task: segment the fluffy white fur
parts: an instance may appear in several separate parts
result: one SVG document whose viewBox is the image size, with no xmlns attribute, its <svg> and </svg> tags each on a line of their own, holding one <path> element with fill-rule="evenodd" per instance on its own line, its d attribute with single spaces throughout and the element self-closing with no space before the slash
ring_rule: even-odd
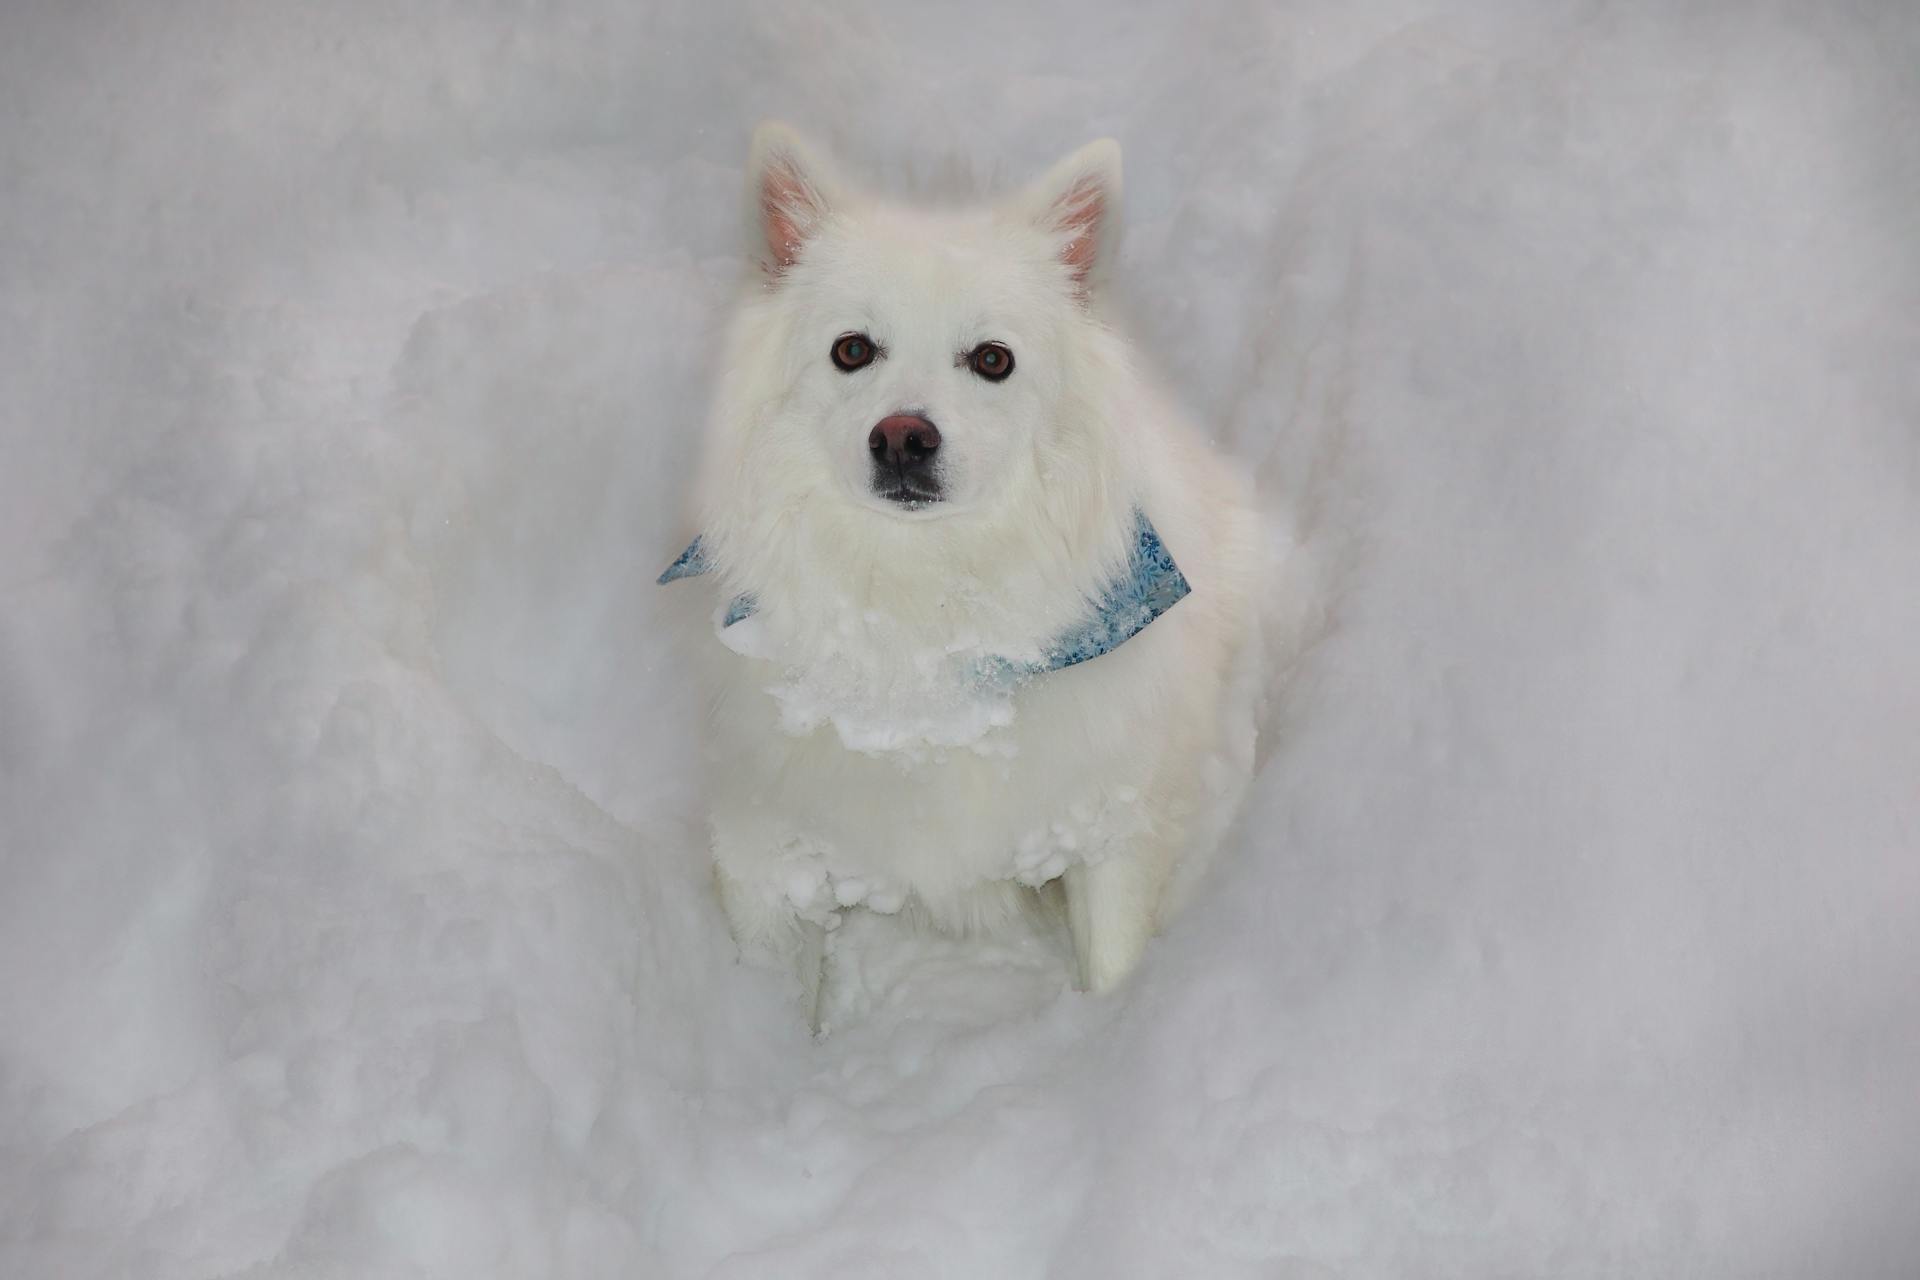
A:
<svg viewBox="0 0 1920 1280">
<path fill-rule="evenodd" d="M 724 905 L 742 948 L 785 956 L 817 997 L 822 935 L 849 906 L 913 911 L 941 930 L 991 929 L 1033 902 L 1035 886 L 1059 878 L 1083 986 L 1105 991 L 1131 972 L 1160 919 L 1178 862 L 1214 834 L 1211 819 L 1251 766 L 1251 716 L 1228 705 L 1259 686 L 1249 675 L 1265 554 L 1248 486 L 1151 387 L 1104 314 L 1102 281 L 1113 256 L 1120 188 L 1119 147 L 1098 141 L 1069 156 L 1030 188 L 993 207 L 937 212 L 882 204 L 849 188 L 787 128 L 767 124 L 756 135 L 748 179 L 754 270 L 728 336 L 695 513 L 719 572 L 702 580 L 715 608 L 750 592 L 758 611 L 709 642 L 716 698 L 709 746 L 713 849 Z M 980 659 L 1030 656 L 1077 620 L 1125 562 L 1136 508 L 1146 511 L 1192 585 L 1193 593 L 1127 643 L 1096 659 L 1010 686 L 978 681 Z M 947 501 L 909 512 L 869 493 L 867 435 L 874 422 L 906 410 L 937 422 Z M 962 357 L 988 338 L 1012 348 L 1016 370 L 1000 384 L 975 376 Z M 870 334 L 886 355 L 851 375 L 830 362 L 831 344 L 847 332 Z"/>
</svg>

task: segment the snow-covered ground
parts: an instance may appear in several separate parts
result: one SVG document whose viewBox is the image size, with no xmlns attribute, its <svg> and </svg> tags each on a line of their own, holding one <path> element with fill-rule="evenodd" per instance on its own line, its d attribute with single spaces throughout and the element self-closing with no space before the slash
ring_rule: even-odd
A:
<svg viewBox="0 0 1920 1280">
<path fill-rule="evenodd" d="M 0 1267 L 5 1277 L 1908 1277 L 1920 1274 L 1920 18 L 1915 4 L 1075 4 L 62 3 L 10 0 L 0 15 Z M 738 187 L 748 130 L 762 114 L 791 117 L 896 186 L 1004 185 L 1102 132 L 1128 148 L 1127 288 L 1143 347 L 1335 568 L 1330 624 L 1275 716 L 1252 804 L 1196 900 L 1113 999 L 1068 992 L 1057 937 L 966 946 L 907 937 L 880 918 L 852 924 L 832 1037 L 810 1041 L 776 976 L 737 966 L 707 882 L 689 767 L 699 716 L 654 575 L 686 539 L 679 503 L 739 252 Z"/>
</svg>

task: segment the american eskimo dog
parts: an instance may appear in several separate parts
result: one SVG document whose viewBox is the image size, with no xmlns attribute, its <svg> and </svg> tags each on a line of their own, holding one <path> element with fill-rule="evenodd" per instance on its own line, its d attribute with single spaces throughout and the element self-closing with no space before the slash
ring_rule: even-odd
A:
<svg viewBox="0 0 1920 1280">
<path fill-rule="evenodd" d="M 698 578 L 712 594 L 711 837 L 721 899 L 739 944 L 795 965 L 810 1002 L 818 1000 L 824 936 L 850 907 L 911 912 L 942 931 L 988 930 L 1022 911 L 1038 886 L 1060 881 L 1081 986 L 1103 992 L 1130 974 L 1162 916 L 1178 865 L 1217 829 L 1214 814 L 1250 767 L 1252 722 L 1244 706 L 1265 554 L 1248 483 L 1152 387 L 1106 312 L 1105 283 L 1119 238 L 1120 149 L 1100 140 L 1070 155 L 1023 192 L 993 206 L 936 212 L 884 203 L 850 188 L 790 129 L 771 123 L 757 131 L 748 168 L 752 271 L 727 338 L 696 497 L 697 538 L 660 579 Z"/>
</svg>

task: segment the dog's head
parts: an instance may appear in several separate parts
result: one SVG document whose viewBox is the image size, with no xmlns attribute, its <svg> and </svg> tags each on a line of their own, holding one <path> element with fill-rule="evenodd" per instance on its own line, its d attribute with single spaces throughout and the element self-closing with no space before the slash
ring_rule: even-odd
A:
<svg viewBox="0 0 1920 1280">
<path fill-rule="evenodd" d="M 1117 236 L 1120 166 L 1118 145 L 1101 140 L 1076 151 L 1024 191 L 992 207 L 956 212 L 931 212 L 881 204 L 842 185 L 822 158 L 782 125 L 768 124 L 756 133 L 749 170 L 749 224 L 758 277 L 749 308 L 760 313 L 750 360 L 762 386 L 742 468 L 779 468 L 782 491 L 795 501 L 835 503 L 877 521 L 922 522 L 1022 501 L 1022 491 L 1072 479 L 1050 463 L 1064 447 L 1059 434 L 1084 418 L 1090 339 L 1103 331 L 1091 311 Z"/>
</svg>

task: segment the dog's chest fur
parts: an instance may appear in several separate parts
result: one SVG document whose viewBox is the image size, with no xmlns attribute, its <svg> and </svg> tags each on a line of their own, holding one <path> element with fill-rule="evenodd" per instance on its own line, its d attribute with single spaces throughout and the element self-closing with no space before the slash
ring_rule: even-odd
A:
<svg viewBox="0 0 1920 1280">
<path fill-rule="evenodd" d="M 1164 675 L 1165 646 L 1144 635 L 1094 663 L 1039 676 L 1002 691 L 957 690 L 930 711 L 924 699 L 941 697 L 926 685 L 900 686 L 897 705 L 878 698 L 836 707 L 831 689 L 805 689 L 805 678 L 778 664 L 725 651 L 713 656 L 722 690 L 714 721 L 722 752 L 712 776 L 716 802 L 732 813 L 764 815 L 770 837 L 753 843 L 774 861 L 789 860 L 796 878 L 818 873 L 841 907 L 874 898 L 884 908 L 910 893 L 936 920 L 963 924 L 981 884 L 1006 880 L 1037 886 L 1082 861 L 1096 860 L 1136 839 L 1150 816 L 1171 817 L 1154 787 L 1160 742 L 1141 728 L 1159 718 L 1152 690 Z M 795 700 L 814 698 L 796 712 Z"/>
</svg>

